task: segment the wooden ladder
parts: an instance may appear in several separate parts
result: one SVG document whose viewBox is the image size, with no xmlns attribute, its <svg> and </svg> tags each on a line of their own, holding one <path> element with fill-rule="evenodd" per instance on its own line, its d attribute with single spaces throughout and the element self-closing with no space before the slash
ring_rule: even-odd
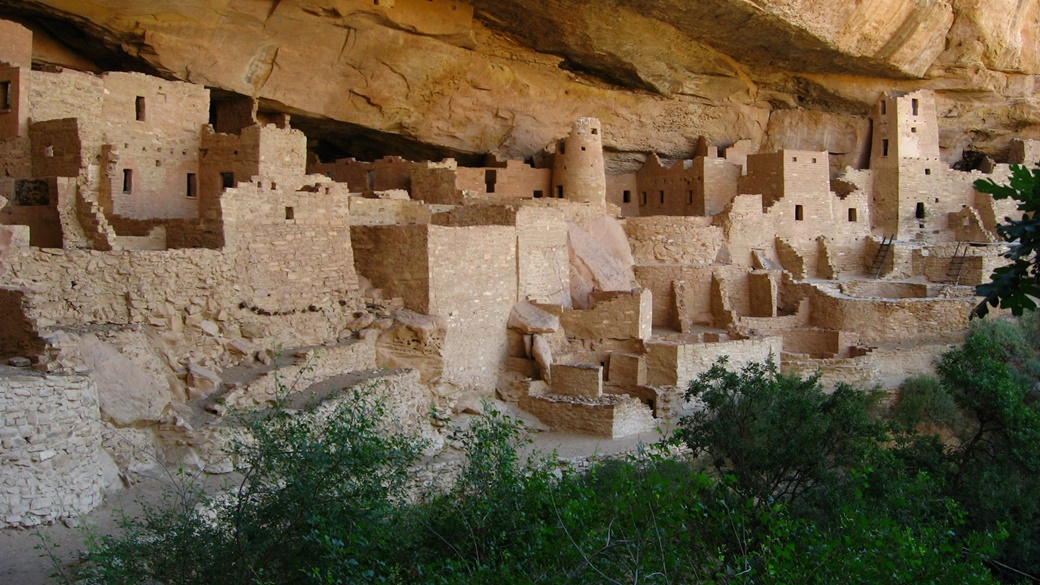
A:
<svg viewBox="0 0 1040 585">
<path fill-rule="evenodd" d="M 959 281 L 961 277 L 966 260 L 967 254 L 970 244 L 958 242 L 955 253 L 951 259 L 947 271 L 945 281 L 959 286 Z"/>
<path fill-rule="evenodd" d="M 885 261 L 891 250 L 894 239 L 894 235 L 885 238 L 883 237 L 880 245 L 871 264 L 868 274 L 871 274 L 876 279 L 880 278 L 880 274 Z"/>
</svg>

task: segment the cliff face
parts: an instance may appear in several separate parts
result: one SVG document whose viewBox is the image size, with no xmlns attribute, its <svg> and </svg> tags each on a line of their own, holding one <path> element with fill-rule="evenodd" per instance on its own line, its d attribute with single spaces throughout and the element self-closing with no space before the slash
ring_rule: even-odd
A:
<svg viewBox="0 0 1040 585">
<path fill-rule="evenodd" d="M 1001 158 L 1009 136 L 1040 138 L 1040 0 L 703 0 L 485 0 L 469 4 L 455 0 L 185 0 L 173 3 L 153 0 L 0 0 L 0 17 L 14 17 L 59 41 L 38 34 L 35 60 L 84 68 L 84 56 L 101 68 L 136 67 L 215 88 L 261 98 L 265 107 L 295 113 L 294 124 L 360 154 L 456 154 L 494 152 L 511 157 L 532 157 L 549 141 L 564 135 L 576 116 L 600 117 L 613 169 L 623 168 L 649 151 L 668 157 L 688 157 L 699 134 L 724 147 L 742 139 L 758 146 L 832 150 L 850 164 L 862 160 L 870 136 L 865 112 L 883 90 L 929 88 L 937 92 L 943 130 L 943 156 L 952 163 L 968 148 Z"/>
</svg>

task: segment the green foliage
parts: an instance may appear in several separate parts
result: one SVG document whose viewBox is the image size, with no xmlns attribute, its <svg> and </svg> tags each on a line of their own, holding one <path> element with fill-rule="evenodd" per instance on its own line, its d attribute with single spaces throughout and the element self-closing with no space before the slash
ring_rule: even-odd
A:
<svg viewBox="0 0 1040 585">
<path fill-rule="evenodd" d="M 870 415 L 878 400 L 877 395 L 841 385 L 832 393 L 823 392 L 818 375 L 805 379 L 781 374 L 773 361 L 747 364 L 739 373 L 726 370 L 724 357 L 708 371 L 690 384 L 686 399 L 700 398 L 706 408 L 680 421 L 681 439 L 696 452 L 706 454 L 719 475 L 734 475 L 734 487 L 742 497 L 758 499 L 764 504 L 776 499 L 783 501 L 796 500 L 820 484 L 833 485 L 840 481 L 843 470 L 860 464 L 883 435 L 883 426 Z"/>
<path fill-rule="evenodd" d="M 680 421 L 679 440 L 707 457 L 714 474 L 706 474 L 702 460 L 675 459 L 668 444 L 593 464 L 581 472 L 568 471 L 552 456 L 528 455 L 528 431 L 515 420 L 489 409 L 454 437 L 464 457 L 450 488 L 415 492 L 419 447 L 389 426 L 379 402 L 357 392 L 330 411 L 291 412 L 284 405 L 241 419 L 251 438 L 236 445 L 246 478 L 226 495 L 210 499 L 189 480 L 164 503 L 126 520 L 120 537 L 94 536 L 78 577 L 90 583 L 428 583 L 432 584 L 773 583 L 994 583 L 990 570 L 998 562 L 1028 571 L 1040 556 L 1040 485 L 1035 474 L 1036 415 L 1003 359 L 1005 348 L 981 332 L 942 360 L 940 376 L 908 380 L 892 425 L 878 417 L 877 395 L 843 386 L 824 393 L 816 375 L 807 379 L 782 375 L 771 361 L 729 372 L 721 361 L 691 385 L 689 396 L 702 399 L 705 410 Z M 944 423 L 952 417 L 962 442 L 949 450 L 933 436 L 915 435 L 914 420 Z M 983 438 L 971 445 L 971 437 L 984 428 Z"/>
<path fill-rule="evenodd" d="M 421 452 L 421 445 L 395 434 L 387 434 L 382 403 L 357 390 L 330 409 L 312 409 L 308 412 L 290 411 L 282 401 L 265 411 L 239 414 L 239 421 L 251 440 L 238 442 L 233 449 L 246 473 L 240 485 L 213 499 L 193 485 L 170 494 L 160 506 L 147 507 L 140 518 L 123 518 L 121 537 L 97 536 L 89 542 L 87 558 L 77 577 L 88 583 L 162 582 L 167 583 L 298 583 L 308 573 L 330 561 L 331 554 L 347 546 L 351 551 L 353 572 L 344 575 L 348 582 L 362 582 L 381 566 L 387 533 L 386 514 L 401 496 L 408 469 Z"/>
<path fill-rule="evenodd" d="M 907 378 L 901 386 L 898 398 L 893 406 L 892 413 L 893 420 L 909 430 L 922 423 L 932 423 L 945 427 L 951 427 L 957 423 L 960 415 L 957 405 L 952 396 L 943 385 L 941 380 L 936 376 L 927 374 L 919 374 Z"/>
<path fill-rule="evenodd" d="M 983 317 L 988 314 L 990 306 L 1009 309 L 1017 316 L 1037 308 L 1035 299 L 1040 298 L 1040 286 L 1037 281 L 1040 276 L 1040 258 L 1036 255 L 1040 244 L 1040 218 L 1037 214 L 1040 209 L 1040 168 L 1030 170 L 1020 165 L 1011 165 L 1012 174 L 1008 185 L 1001 185 L 990 179 L 980 179 L 975 182 L 975 187 L 979 192 L 991 194 L 997 200 L 1010 198 L 1018 202 L 1017 210 L 1023 213 L 1020 220 L 1006 218 L 1006 223 L 997 227 L 998 234 L 1007 242 L 1012 243 L 1012 249 L 1004 256 L 1011 260 L 1010 264 L 996 269 L 991 276 L 991 282 L 979 285 L 976 292 L 985 299 L 973 310 L 973 316 Z"/>
<path fill-rule="evenodd" d="M 963 424 L 957 427 L 959 443 L 949 452 L 952 465 L 950 486 L 951 496 L 961 503 L 968 514 L 972 528 L 979 531 L 1006 528 L 1010 538 L 1000 547 L 1000 563 L 1034 575 L 1040 574 L 1040 457 L 1040 412 L 1029 398 L 1028 389 L 1006 361 L 1007 350 L 987 335 L 975 334 L 970 336 L 963 346 L 944 355 L 938 367 L 942 379 L 962 412 Z"/>
</svg>

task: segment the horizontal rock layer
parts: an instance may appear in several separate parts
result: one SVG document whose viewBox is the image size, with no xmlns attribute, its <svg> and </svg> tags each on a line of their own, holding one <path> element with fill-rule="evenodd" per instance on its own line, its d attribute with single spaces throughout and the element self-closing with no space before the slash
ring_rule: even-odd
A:
<svg viewBox="0 0 1040 585">
<path fill-rule="evenodd" d="M 162 2 L 154 1 L 0 0 L 0 17 L 15 17 L 38 30 L 35 60 L 84 68 L 105 68 L 134 66 L 214 88 L 261 98 L 266 107 L 298 114 L 313 134 L 356 133 L 361 156 L 405 151 L 456 154 L 493 152 L 512 157 L 535 156 L 548 141 L 565 135 L 573 118 L 586 115 L 601 118 L 612 171 L 633 166 L 649 151 L 673 158 L 689 156 L 699 134 L 722 146 L 746 138 L 755 147 L 795 144 L 799 147 L 840 148 L 852 164 L 859 160 L 867 108 L 883 90 L 929 88 L 938 91 L 944 157 L 952 163 L 968 148 L 1001 157 L 1012 134 L 1040 139 L 1040 101 L 1035 97 L 1040 73 L 1040 0 L 878 0 L 866 3 L 831 0 L 709 0 L 482 1 L 471 5 L 457 0 L 245 0 Z"/>
</svg>

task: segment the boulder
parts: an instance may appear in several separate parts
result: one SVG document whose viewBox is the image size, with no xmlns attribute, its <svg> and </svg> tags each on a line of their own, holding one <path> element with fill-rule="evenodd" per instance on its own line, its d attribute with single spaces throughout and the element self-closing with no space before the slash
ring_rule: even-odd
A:
<svg viewBox="0 0 1040 585">
<path fill-rule="evenodd" d="M 217 390 L 222 385 L 222 380 L 218 374 L 207 368 L 193 362 L 188 364 L 188 383 L 190 387 L 196 390 L 203 395 L 207 395 Z"/>
<path fill-rule="evenodd" d="M 568 246 L 570 258 L 571 278 L 571 292 L 573 307 L 585 310 L 590 307 L 589 295 L 593 290 L 608 291 L 631 291 L 635 285 L 631 253 L 626 254 L 627 259 L 618 256 L 611 250 L 621 245 L 607 247 L 576 224 L 568 222 Z M 619 236 L 624 238 L 623 230 Z"/>
<path fill-rule="evenodd" d="M 140 422 L 154 422 L 160 419 L 171 398 L 166 379 L 157 379 L 121 353 L 117 348 L 93 335 L 86 335 L 79 340 L 79 352 L 81 359 L 91 371 L 91 376 L 97 385 L 99 402 L 102 418 L 117 426 L 124 427 Z"/>
<path fill-rule="evenodd" d="M 533 337 L 532 352 L 533 356 L 538 366 L 542 379 L 549 383 L 551 380 L 551 365 L 553 362 L 552 350 L 549 341 L 546 336 L 538 334 Z"/>
<path fill-rule="evenodd" d="M 549 333 L 557 331 L 561 325 L 559 317 L 548 312 L 527 301 L 522 301 L 515 304 L 510 313 L 507 323 L 507 327 L 518 331 L 526 335 L 540 333 Z"/>
</svg>

